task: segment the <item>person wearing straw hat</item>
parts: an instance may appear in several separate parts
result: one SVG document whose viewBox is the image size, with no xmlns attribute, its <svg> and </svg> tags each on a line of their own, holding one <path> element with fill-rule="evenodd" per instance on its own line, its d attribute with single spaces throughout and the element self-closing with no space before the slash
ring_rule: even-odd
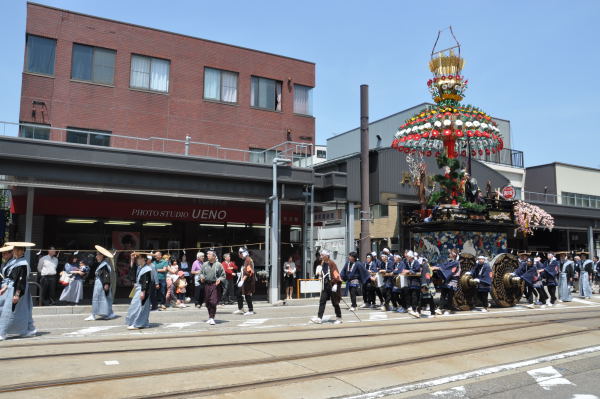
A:
<svg viewBox="0 0 600 399">
<path fill-rule="evenodd" d="M 0 271 L 3 266 L 11 259 L 12 259 L 13 253 L 13 247 L 7 245 L 0 248 L 1 259 L 0 264 Z M 0 282 L 1 282 L 3 278 L 0 274 Z"/>
<path fill-rule="evenodd" d="M 37 334 L 33 321 L 32 314 L 33 303 L 29 289 L 28 279 L 30 271 L 29 264 L 24 256 L 26 248 L 34 246 L 36 244 L 25 242 L 8 242 L 3 248 L 4 252 L 12 250 L 14 256 L 2 266 L 2 274 L 4 277 L 0 291 L 0 341 L 6 339 L 7 335 L 12 334 L 24 337 L 31 337 Z"/>
<path fill-rule="evenodd" d="M 149 297 L 153 286 L 156 282 L 153 276 L 153 270 L 152 263 L 147 261 L 153 259 L 152 254 L 148 253 L 134 253 L 137 269 L 134 290 L 134 294 L 129 307 L 125 322 L 129 330 L 134 330 L 147 327 L 149 326 L 149 319 L 151 302 Z"/>
<path fill-rule="evenodd" d="M 581 252 L 580 255 L 582 259 L 582 263 L 580 271 L 580 282 L 579 286 L 580 290 L 580 296 L 586 299 L 590 299 L 592 294 L 593 263 L 593 261 L 588 258 L 588 252 Z"/>
<path fill-rule="evenodd" d="M 95 281 L 93 290 L 92 307 L 92 313 L 84 320 L 91 321 L 101 319 L 112 319 L 116 317 L 112 309 L 113 298 L 112 293 L 112 289 L 115 283 L 114 275 L 112 272 L 112 268 L 108 260 L 113 258 L 113 254 L 106 249 L 98 245 L 94 245 L 97 251 L 96 259 L 99 263 L 95 273 Z"/>
</svg>

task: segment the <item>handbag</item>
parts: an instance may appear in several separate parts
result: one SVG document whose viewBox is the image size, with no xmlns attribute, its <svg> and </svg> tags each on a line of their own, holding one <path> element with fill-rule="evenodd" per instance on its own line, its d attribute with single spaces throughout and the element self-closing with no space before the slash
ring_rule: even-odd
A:
<svg viewBox="0 0 600 399">
<path fill-rule="evenodd" d="M 73 278 L 73 277 L 71 274 L 64 271 L 63 271 L 60 273 L 59 284 L 65 286 L 69 285 Z"/>
</svg>

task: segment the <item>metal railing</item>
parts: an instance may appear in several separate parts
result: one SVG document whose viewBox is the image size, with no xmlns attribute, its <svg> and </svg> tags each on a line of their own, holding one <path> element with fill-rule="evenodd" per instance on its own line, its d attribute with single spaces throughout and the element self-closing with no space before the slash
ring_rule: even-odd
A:
<svg viewBox="0 0 600 399">
<path fill-rule="evenodd" d="M 477 155 L 473 158 L 475 159 L 487 162 L 519 168 L 524 168 L 524 163 L 523 152 L 521 151 L 508 148 L 503 148 L 502 150 L 495 153 L 491 153 L 488 155 L 485 154 L 481 155 Z"/>
<path fill-rule="evenodd" d="M 569 195 L 565 195 L 524 191 L 524 200 L 527 202 L 535 202 L 539 203 L 552 204 L 581 208 L 587 208 L 600 209 L 600 200 L 593 198 L 579 198 L 571 194 Z"/>
<path fill-rule="evenodd" d="M 106 147 L 173 154 L 204 158 L 210 158 L 261 164 L 270 164 L 276 156 L 284 157 L 292 160 L 294 166 L 308 168 L 312 168 L 313 143 L 286 141 L 266 149 L 247 150 L 226 147 L 216 144 L 194 141 L 187 134 L 184 140 L 151 136 L 147 137 L 139 137 L 99 131 L 60 128 L 36 124 L 0 121 L 0 136 L 18 137 L 24 140 L 42 141 L 65 142 L 75 145 Z"/>
</svg>

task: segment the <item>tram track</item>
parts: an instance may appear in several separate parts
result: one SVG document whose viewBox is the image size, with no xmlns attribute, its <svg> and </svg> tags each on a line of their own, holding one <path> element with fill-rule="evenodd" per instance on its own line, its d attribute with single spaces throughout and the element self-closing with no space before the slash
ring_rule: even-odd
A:
<svg viewBox="0 0 600 399">
<path fill-rule="evenodd" d="M 174 352 L 183 350 L 212 348 L 226 346 L 242 346 L 268 344 L 275 343 L 270 338 L 258 341 L 228 342 L 224 342 L 212 344 L 205 344 L 183 345 L 160 347 L 153 347 L 114 349 L 95 351 L 68 352 L 6 357 L 0 358 L 0 363 L 4 361 L 25 360 L 37 360 L 56 357 L 68 357 L 92 355 L 111 355 L 125 353 L 131 353 L 165 351 Z M 415 331 L 379 332 L 342 336 L 309 337 L 305 338 L 285 339 L 276 340 L 276 344 L 290 344 L 306 342 L 324 341 L 334 339 L 339 340 L 344 339 L 371 338 L 431 332 L 433 330 L 419 330 Z M 521 326 L 526 327 L 530 327 L 531 323 L 514 322 L 510 323 L 495 324 L 488 326 L 479 326 L 486 329 L 501 328 L 493 331 L 503 331 L 509 328 Z M 470 327 L 456 327 L 458 328 L 445 329 L 442 331 L 466 330 Z M 574 319 L 556 319 L 551 322 L 569 321 Z M 464 335 L 455 334 L 446 337 L 455 337 Z"/>
<path fill-rule="evenodd" d="M 8 393 L 69 386 L 101 382 L 124 380 L 165 375 L 171 375 L 196 371 L 226 369 L 240 367 L 240 363 L 223 362 L 218 363 L 153 370 L 138 371 L 115 374 L 105 374 L 47 381 L 37 381 L 0 387 L 0 393 Z M 370 370 L 385 367 L 391 367 L 461 354 L 475 353 L 492 349 L 496 349 L 527 342 L 537 342 L 586 333 L 594 330 L 587 328 L 555 334 L 547 336 L 513 340 L 474 348 L 443 352 L 430 355 L 377 363 L 368 365 Z M 154 395 L 144 395 L 143 398 L 158 397 L 180 397 L 184 395 L 207 395 L 229 391 L 236 391 L 274 384 L 299 382 L 315 377 L 316 371 L 287 378 L 277 378 L 238 384 L 171 393 L 162 393 Z M 565 318 L 526 323 L 507 323 L 502 329 L 497 325 L 481 326 L 485 331 L 478 330 L 472 333 L 448 335 L 443 339 L 455 339 L 528 328 L 573 321 L 599 319 L 600 316 L 590 317 Z M 316 357 L 325 357 L 335 355 L 341 352 L 364 352 L 380 348 L 367 347 L 363 345 L 332 350 L 280 356 L 244 361 L 243 366 L 256 365 L 264 365 L 283 362 L 289 362 Z M 347 367 L 333 371 L 319 372 L 319 378 L 336 375 L 340 373 L 351 373 L 365 370 L 361 367 Z M 423 342 L 423 337 L 415 340 L 385 343 L 396 348 L 404 346 L 418 344 Z M 406 334 L 406 331 L 381 333 L 375 334 L 380 336 L 385 335 L 389 336 Z M 314 341 L 313 337 L 299 340 L 300 341 Z M 361 338 L 361 336 L 351 336 L 345 338 Z M 328 337 L 330 341 L 341 337 Z M 254 343 L 243 343 L 243 345 L 257 345 Z M 470 328 L 463 326 L 462 330 Z"/>
<path fill-rule="evenodd" d="M 165 340 L 172 341 L 193 338 L 227 337 L 261 335 L 288 334 L 296 334 L 300 331 L 335 331 L 340 327 L 324 324 L 320 325 L 318 329 L 313 325 L 307 324 L 305 328 L 301 328 L 294 330 L 269 330 L 251 331 L 247 330 L 227 332 L 222 330 L 217 330 L 213 332 L 201 331 L 183 334 L 159 336 L 149 337 L 143 333 L 124 337 L 117 337 L 111 338 L 103 337 L 99 339 L 78 339 L 74 336 L 71 341 L 67 339 L 54 342 L 37 342 L 26 339 L 24 343 L 13 344 L 6 340 L 4 345 L 0 346 L 6 348 L 17 348 L 22 347 L 26 348 L 58 346 L 103 343 L 136 342 L 142 341 L 147 342 L 153 342 Z M 553 315 L 583 314 L 590 313 L 600 313 L 600 309 L 580 310 L 546 310 L 533 315 L 524 308 L 523 311 L 527 313 L 509 315 L 503 314 L 497 316 L 492 313 L 488 313 L 486 319 L 516 319 L 548 316 Z M 457 317 L 443 318 L 439 316 L 432 320 L 422 320 L 423 325 L 441 325 L 458 321 L 483 320 L 479 318 L 461 318 L 460 312 Z M 364 320 L 359 324 L 344 324 L 343 329 L 345 330 L 382 328 L 383 324 L 378 320 Z M 385 327 L 408 325 L 413 325 L 420 322 L 412 318 L 402 318 L 395 321 L 385 320 Z M 432 329 L 428 329 L 406 331 L 411 333 L 418 332 L 427 332 Z M 452 330 L 461 328 L 451 328 L 445 330 Z M 0 358 L 0 362 L 5 359 Z"/>
</svg>

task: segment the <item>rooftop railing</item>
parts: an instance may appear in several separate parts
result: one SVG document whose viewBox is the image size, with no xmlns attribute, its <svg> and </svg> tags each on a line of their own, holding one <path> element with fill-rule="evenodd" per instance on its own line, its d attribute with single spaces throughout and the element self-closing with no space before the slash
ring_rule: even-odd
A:
<svg viewBox="0 0 600 399">
<path fill-rule="evenodd" d="M 184 140 L 160 137 L 140 137 L 118 134 L 104 131 L 86 130 L 67 128 L 60 128 L 37 124 L 8 122 L 0 121 L 0 136 L 18 137 L 24 140 L 65 142 L 77 145 L 117 148 L 182 155 L 194 157 L 219 159 L 252 163 L 257 164 L 270 164 L 275 157 L 281 157 L 291 159 L 294 166 L 308 168 L 312 167 L 313 144 L 309 143 L 286 141 L 266 149 L 245 150 L 236 148 L 229 148 L 217 144 L 194 141 L 187 134 Z"/>
<path fill-rule="evenodd" d="M 570 193 L 561 195 L 560 194 L 540 193 L 536 192 L 524 191 L 524 200 L 527 202 L 533 202 L 568 206 L 580 208 L 589 208 L 600 209 L 600 197 L 581 194 L 574 194 Z"/>
<path fill-rule="evenodd" d="M 482 161 L 519 168 L 524 168 L 524 163 L 523 152 L 521 151 L 508 148 L 503 148 L 503 149 L 494 153 L 480 155 L 476 155 L 474 158 Z"/>
</svg>

